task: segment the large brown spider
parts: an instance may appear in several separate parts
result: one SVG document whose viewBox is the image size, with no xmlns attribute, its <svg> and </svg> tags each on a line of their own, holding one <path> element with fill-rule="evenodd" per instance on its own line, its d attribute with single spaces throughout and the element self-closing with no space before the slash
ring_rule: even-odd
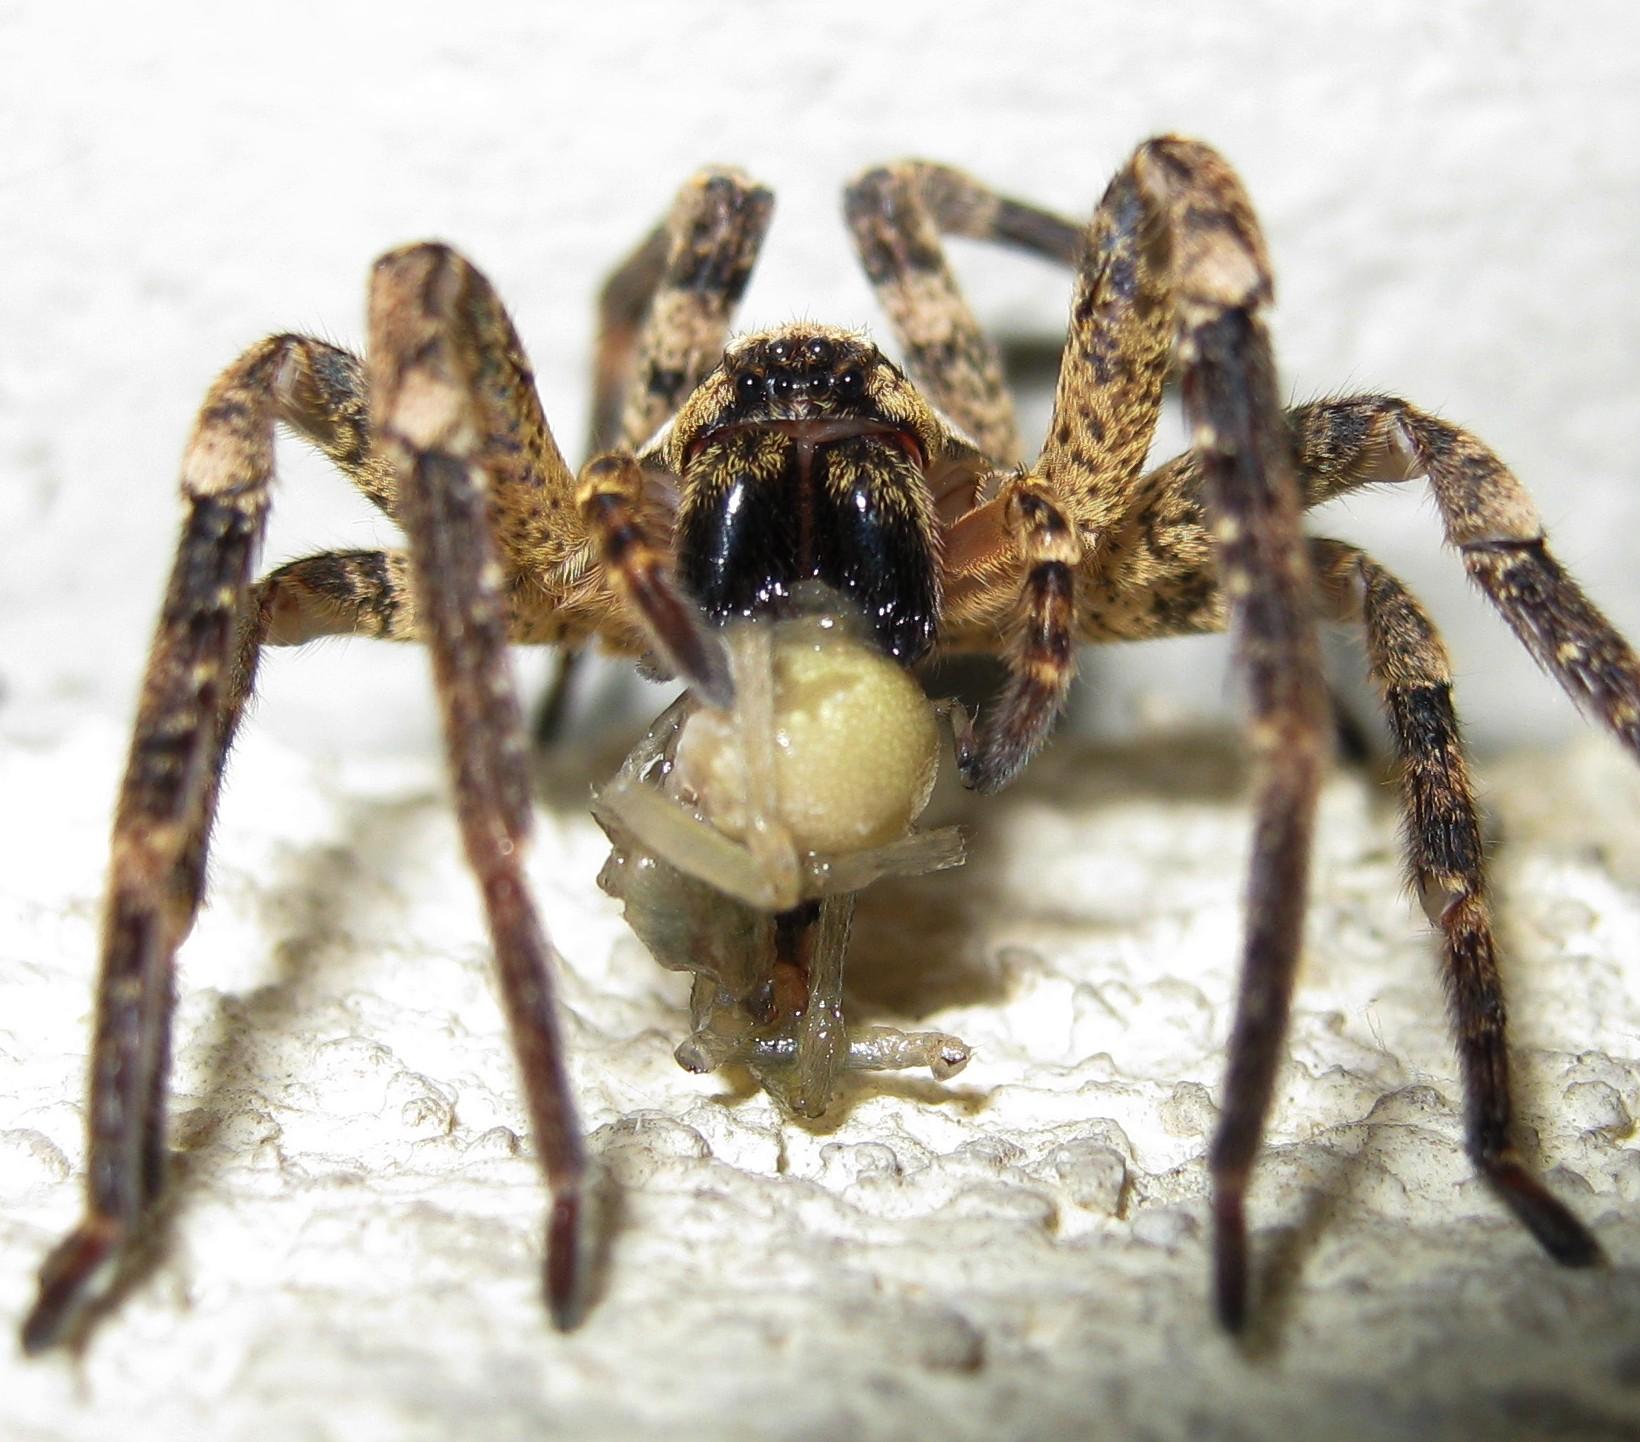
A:
<svg viewBox="0 0 1640 1442">
<path fill-rule="evenodd" d="M 430 644 L 462 837 L 482 893 L 536 1143 L 552 1193 L 545 1289 L 554 1319 L 569 1326 L 582 1308 L 585 1157 L 559 1043 L 547 949 L 520 867 L 530 821 L 525 734 L 506 660 L 509 643 L 602 644 L 685 680 L 693 697 L 644 741 L 611 791 L 637 796 L 674 766 L 686 712 L 728 710 L 754 792 L 768 735 L 769 629 L 744 620 L 860 628 L 866 646 L 907 668 L 950 650 L 1000 652 L 1008 679 L 975 729 L 954 717 L 961 777 L 982 792 L 1005 786 L 1046 738 L 1071 680 L 1076 644 L 1230 629 L 1245 682 L 1257 781 L 1242 979 L 1211 1166 L 1216 1312 L 1231 1330 L 1247 1318 L 1246 1188 L 1280 1060 L 1304 913 L 1311 826 L 1330 725 L 1316 635 L 1318 616 L 1360 625 L 1399 755 L 1409 875 L 1442 940 L 1442 966 L 1465 1085 L 1468 1149 L 1478 1169 L 1557 1261 L 1586 1266 L 1602 1255 L 1593 1237 L 1528 1169 L 1513 1145 L 1503 1009 L 1472 788 L 1457 734 L 1445 649 L 1416 599 L 1360 549 L 1301 535 L 1300 511 L 1360 486 L 1426 477 L 1467 570 L 1542 665 L 1628 746 L 1640 753 L 1640 662 L 1549 554 L 1537 512 L 1510 472 L 1475 438 L 1388 395 L 1355 396 L 1282 411 L 1261 312 L 1272 292 L 1263 239 L 1237 176 L 1204 144 L 1167 136 L 1137 148 L 1084 228 L 996 194 L 955 170 L 912 161 L 869 171 L 848 187 L 845 212 L 864 266 L 906 355 L 903 372 L 858 335 L 802 323 L 724 343 L 771 214 L 772 195 L 731 169 L 701 172 L 603 290 L 591 461 L 572 473 L 547 428 L 523 351 L 489 283 L 443 245 L 414 245 L 379 260 L 370 285 L 368 361 L 302 335 L 277 335 L 247 350 L 211 386 L 183 461 L 186 520 L 150 659 L 115 824 L 91 1081 L 86 1217 L 46 1262 L 24 1345 L 39 1350 L 78 1329 L 110 1287 L 162 1192 L 173 959 L 197 912 L 225 757 L 251 689 L 260 648 L 346 633 Z M 848 915 L 831 903 L 879 873 L 947 863 L 906 822 L 851 872 L 787 840 L 784 864 L 749 832 L 754 896 L 691 879 L 690 846 L 634 840 L 620 795 L 599 812 L 617 843 L 606 881 L 662 960 L 696 970 L 695 1032 L 679 1055 L 689 1066 L 746 1061 L 792 1111 L 823 1110 L 837 1066 L 961 1065 L 955 1039 L 843 1031 L 835 992 Z M 1000 365 L 946 268 L 941 233 L 993 241 L 1076 266 L 1075 294 L 1050 431 L 1037 460 L 1025 465 Z M 326 552 L 253 577 L 271 491 L 274 424 L 281 420 L 314 443 L 407 534 L 407 552 Z M 1193 450 L 1146 471 L 1167 372 L 1180 372 Z M 618 874 L 662 867 L 657 896 Z"/>
</svg>

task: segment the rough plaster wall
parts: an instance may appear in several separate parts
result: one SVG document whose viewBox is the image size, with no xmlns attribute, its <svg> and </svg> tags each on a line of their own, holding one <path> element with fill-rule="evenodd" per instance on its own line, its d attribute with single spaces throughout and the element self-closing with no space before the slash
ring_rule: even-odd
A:
<svg viewBox="0 0 1640 1442">
<path fill-rule="evenodd" d="M 1165 1434 L 1301 1435 L 1338 1410 L 1365 1436 L 1534 1428 L 1591 1437 L 1633 1421 L 1640 1310 L 1632 1267 L 1593 1278 L 1556 1275 L 1466 1176 L 1428 954 L 1395 893 L 1392 823 L 1349 777 L 1330 791 L 1309 976 L 1256 1213 L 1276 1295 L 1271 1329 L 1248 1360 L 1204 1324 L 1200 1154 L 1216 1091 L 1245 821 L 1230 763 L 1188 741 L 1113 753 L 1068 746 L 1016 797 L 977 817 L 979 857 L 965 882 L 879 916 L 854 964 L 864 1007 L 962 1031 L 982 1050 L 950 1102 L 915 1084 L 865 1089 L 832 1131 L 796 1128 L 673 1067 L 678 995 L 591 891 L 599 840 L 579 813 L 584 784 L 624 743 L 554 763 L 533 874 L 564 952 L 579 1090 L 621 1197 L 605 1303 L 576 1338 L 547 1335 L 532 1291 L 540 1198 L 490 997 L 477 913 L 441 806 L 423 659 L 344 644 L 273 659 L 225 806 L 212 905 L 187 953 L 177 1131 L 185 1180 L 166 1259 L 76 1367 L 0 1363 L 0 1411 L 18 1436 L 450 1435 L 480 1421 L 497 1436 L 768 1435 L 1129 1435 L 1147 1414 Z M 1628 6 L 1398 5 L 1231 6 L 535 6 L 282 7 L 265 29 L 220 19 L 221 6 L 0 8 L 0 752 L 5 796 L 0 962 L 0 1313 L 18 1315 L 35 1262 L 76 1201 L 84 1031 L 108 813 L 131 698 L 175 527 L 174 470 L 192 410 L 214 371 L 252 336 L 292 325 L 356 343 L 367 261 L 390 243 L 438 234 L 473 254 L 510 298 L 567 449 L 580 438 L 592 289 L 693 165 L 728 159 L 777 185 L 781 211 L 742 318 L 876 321 L 835 215 L 839 182 L 871 159 L 924 152 L 1076 213 L 1136 139 L 1167 127 L 1212 137 L 1242 168 L 1270 232 L 1282 301 L 1274 326 L 1291 392 L 1393 387 L 1481 431 L 1529 482 L 1565 557 L 1630 634 L 1640 633 L 1636 530 L 1640 65 Z M 1640 1257 L 1631 1117 L 1640 1106 L 1634 774 L 1595 740 L 1569 760 L 1491 766 L 1528 1114 L 1546 1162 L 1619 1259 Z M 1560 744 L 1578 725 L 1440 554 L 1431 506 L 1411 493 L 1357 500 L 1325 526 L 1371 546 L 1428 597 L 1451 635 L 1474 732 Z M 1120 728 L 1138 711 L 1223 711 L 1220 653 L 1209 643 L 1100 659 L 1089 721 Z M 371 544 L 381 529 L 318 465 L 291 449 L 270 554 Z M 1011 336 L 1044 337 L 1062 326 L 1066 281 L 1045 268 L 964 254 L 981 314 Z"/>
</svg>

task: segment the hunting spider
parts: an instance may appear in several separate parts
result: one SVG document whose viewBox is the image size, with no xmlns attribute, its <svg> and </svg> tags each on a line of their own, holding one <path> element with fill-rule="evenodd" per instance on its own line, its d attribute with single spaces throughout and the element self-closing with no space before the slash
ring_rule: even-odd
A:
<svg viewBox="0 0 1640 1442">
<path fill-rule="evenodd" d="M 1210 1165 L 1214 1301 L 1224 1326 L 1242 1328 L 1249 1304 L 1244 1195 L 1273 1090 L 1301 940 L 1312 823 L 1330 726 L 1317 641 L 1317 617 L 1359 625 L 1398 751 L 1409 877 L 1440 939 L 1473 1163 L 1551 1256 L 1570 1266 L 1599 1261 L 1598 1243 L 1526 1166 L 1513 1144 L 1503 1008 L 1473 795 L 1451 702 L 1449 660 L 1423 608 L 1391 574 L 1350 544 L 1302 536 L 1302 510 L 1370 484 L 1426 479 L 1462 563 L 1538 661 L 1627 746 L 1640 752 L 1640 664 L 1547 550 L 1538 513 L 1511 473 L 1476 438 L 1393 397 L 1369 394 L 1282 410 L 1262 311 L 1272 291 L 1264 244 L 1241 182 L 1206 145 L 1164 136 L 1135 150 L 1084 227 L 998 195 L 957 171 L 915 161 L 869 170 L 846 190 L 847 225 L 906 360 L 903 372 L 860 335 L 802 323 L 725 342 L 771 214 L 772 195 L 732 169 L 702 171 L 602 291 L 591 461 L 573 473 L 547 427 L 524 353 L 490 284 L 443 245 L 419 244 L 383 256 L 370 281 L 368 359 L 289 333 L 253 345 L 209 389 L 182 464 L 185 523 L 150 658 L 114 828 L 90 1093 L 86 1215 L 46 1262 L 24 1343 L 37 1350 L 78 1329 L 119 1271 L 162 1189 L 173 960 L 199 904 L 223 766 L 263 648 L 344 633 L 429 644 L 462 839 L 481 891 L 536 1144 L 551 1192 L 544 1285 L 554 1319 L 570 1326 L 583 1304 L 583 1143 L 561 1056 L 547 947 L 520 866 L 531 823 L 526 740 L 505 654 L 509 644 L 602 645 L 685 682 L 689 695 L 645 740 L 598 806 L 617 847 L 604 879 L 662 961 L 696 971 L 695 1032 L 679 1053 L 686 1065 L 749 1064 L 790 1111 L 822 1111 L 838 1067 L 926 1065 L 949 1075 L 967 1056 L 956 1039 L 842 1028 L 837 989 L 852 891 L 883 872 L 925 869 L 959 860 L 949 839 L 913 829 L 923 759 L 895 781 L 910 800 L 869 838 L 805 843 L 771 767 L 794 717 L 777 695 L 779 669 L 797 652 L 882 657 L 894 673 L 953 650 L 998 652 L 1007 678 L 976 726 L 950 713 L 962 780 L 983 792 L 1011 782 L 1046 737 L 1069 687 L 1077 644 L 1230 630 L 1245 687 L 1256 782 L 1242 977 Z M 943 234 L 999 242 L 1076 268 L 1074 296 L 1049 435 L 1027 464 L 998 360 L 946 267 Z M 407 550 L 315 554 L 254 577 L 270 497 L 275 423 L 304 435 L 405 532 Z M 729 782 L 676 782 L 697 717 L 714 716 L 744 812 L 739 830 L 711 819 Z M 1145 469 L 1169 367 L 1177 365 L 1194 447 L 1158 469 Z M 825 755 L 857 734 L 803 712 Z"/>
</svg>

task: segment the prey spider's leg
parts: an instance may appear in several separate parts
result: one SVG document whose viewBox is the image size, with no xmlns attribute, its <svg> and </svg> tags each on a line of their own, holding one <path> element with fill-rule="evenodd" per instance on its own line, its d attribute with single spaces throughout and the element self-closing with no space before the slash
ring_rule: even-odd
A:
<svg viewBox="0 0 1640 1442">
<path fill-rule="evenodd" d="M 1203 473 L 1217 566 L 1250 710 L 1249 737 L 1256 765 L 1255 818 L 1240 989 L 1230 1043 L 1221 1119 L 1209 1153 L 1213 1188 L 1215 1301 L 1220 1321 L 1232 1331 L 1244 1326 L 1247 1310 L 1246 1188 L 1273 1090 L 1302 938 L 1314 811 L 1326 759 L 1328 720 L 1309 566 L 1299 524 L 1299 499 L 1268 339 L 1258 312 L 1272 292 L 1263 243 L 1244 189 L 1222 157 L 1200 143 L 1169 137 L 1145 143 L 1131 165 L 1142 195 L 1167 222 L 1184 399 Z"/>
<path fill-rule="evenodd" d="M 1396 578 L 1358 549 L 1332 540 L 1311 542 L 1319 585 L 1333 617 L 1363 625 L 1372 675 L 1382 695 L 1398 751 L 1410 879 L 1428 918 L 1443 933 L 1443 975 L 1464 1079 L 1468 1152 L 1477 1167 L 1550 1254 L 1567 1265 L 1589 1265 L 1602 1259 L 1593 1236 L 1527 1167 L 1513 1143 L 1504 1002 L 1485 890 L 1484 857 L 1474 796 L 1451 698 L 1451 672 L 1444 646 L 1423 608 Z"/>
<path fill-rule="evenodd" d="M 612 275 L 601 296 L 590 454 L 613 447 L 634 450 L 652 438 L 721 359 L 733 311 L 744 292 L 772 216 L 773 194 L 735 169 L 721 168 L 700 171 L 680 189 L 665 220 Z"/>
<path fill-rule="evenodd" d="M 552 1193 L 544 1287 L 556 1324 L 573 1326 L 584 1302 L 581 1225 L 584 1149 L 566 1072 L 556 1010 L 550 946 L 538 922 L 521 865 L 531 821 L 524 729 L 508 667 L 504 577 L 491 540 L 492 488 L 506 469 L 492 466 L 493 427 L 485 415 L 510 386 L 506 372 L 523 375 L 522 361 L 483 352 L 487 341 L 511 331 L 486 281 L 466 262 L 443 246 L 423 245 L 388 254 L 375 266 L 370 297 L 370 390 L 381 443 L 397 467 L 400 516 L 407 535 L 421 631 L 429 643 L 463 845 L 483 896 L 506 1012 L 524 1086 L 533 1135 Z"/>
<path fill-rule="evenodd" d="M 1366 483 L 1427 477 L 1440 509 L 1449 543 L 1458 548 L 1467 570 L 1540 664 L 1631 751 L 1640 756 L 1640 658 L 1548 551 L 1543 524 L 1528 494 L 1495 454 L 1475 437 L 1391 396 L 1362 396 L 1297 408 L 1289 418 L 1305 483 L 1305 502 L 1312 505 Z"/>
<path fill-rule="evenodd" d="M 909 373 L 930 400 L 996 464 L 1013 467 L 1022 459 L 1013 404 L 1006 388 L 999 351 L 980 327 L 947 265 L 940 240 L 941 232 L 1012 246 L 1069 265 L 1078 262 L 1084 228 L 1050 213 L 997 194 L 959 170 L 910 159 L 868 170 L 845 189 L 844 211 L 862 265 L 904 350 Z"/>
<path fill-rule="evenodd" d="M 251 687 L 266 614 L 252 598 L 251 578 L 267 514 L 275 418 L 289 419 L 320 358 L 333 349 L 298 337 L 276 336 L 250 349 L 222 373 L 206 396 L 183 460 L 181 485 L 186 511 L 175 562 L 146 668 L 130 754 L 115 817 L 110 875 L 104 917 L 89 1100 L 86 1211 L 80 1224 L 52 1253 L 41 1270 L 39 1297 L 23 1327 L 24 1349 L 35 1352 L 76 1331 L 114 1284 L 128 1247 L 162 1190 L 165 1153 L 164 1119 L 176 951 L 191 928 L 203 890 L 209 840 L 224 762 Z"/>
</svg>

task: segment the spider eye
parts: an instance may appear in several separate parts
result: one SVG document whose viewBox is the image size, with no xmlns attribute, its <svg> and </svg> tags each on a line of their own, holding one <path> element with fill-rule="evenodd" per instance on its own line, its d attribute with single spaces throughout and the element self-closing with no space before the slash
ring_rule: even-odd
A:
<svg viewBox="0 0 1640 1442">
<path fill-rule="evenodd" d="M 741 401 L 749 403 L 754 402 L 760 398 L 762 391 L 761 378 L 751 372 L 745 372 L 739 376 L 736 382 L 736 394 Z"/>
<path fill-rule="evenodd" d="M 840 398 L 846 400 L 858 399 L 863 389 L 863 377 L 859 369 L 851 368 L 836 376 L 834 383 L 834 393 Z"/>
<path fill-rule="evenodd" d="M 833 358 L 833 348 L 830 342 L 822 338 L 812 338 L 806 344 L 804 348 L 805 357 L 809 362 L 818 367 L 829 365 Z"/>
</svg>

